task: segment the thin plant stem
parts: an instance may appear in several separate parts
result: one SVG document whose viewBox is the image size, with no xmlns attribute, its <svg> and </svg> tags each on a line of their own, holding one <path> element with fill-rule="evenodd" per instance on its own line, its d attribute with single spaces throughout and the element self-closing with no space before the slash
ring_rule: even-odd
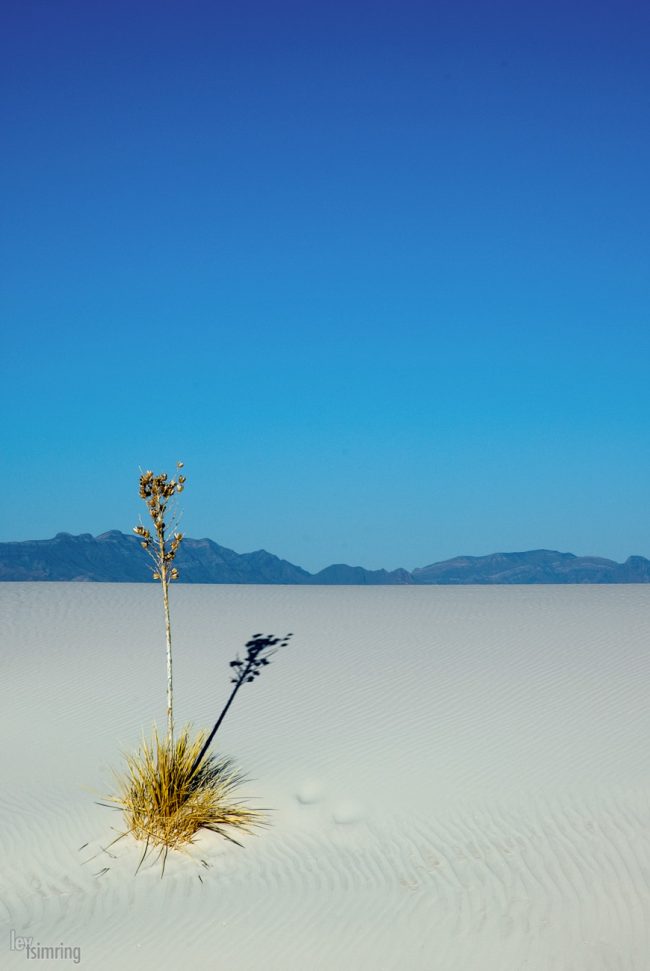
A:
<svg viewBox="0 0 650 971">
<path fill-rule="evenodd" d="M 172 656 L 171 626 L 170 621 L 167 566 L 163 563 L 161 575 L 161 581 L 163 596 L 165 619 L 167 663 L 167 709 L 168 741 L 170 749 L 173 749 L 174 733 L 173 706 Z"/>
<path fill-rule="evenodd" d="M 174 739 L 172 657 L 172 645 L 169 600 L 169 582 L 179 578 L 178 570 L 171 566 L 184 535 L 176 530 L 178 523 L 174 501 L 175 495 L 183 490 L 186 477 L 179 473 L 184 464 L 180 462 L 176 465 L 179 471 L 178 478 L 169 480 L 166 472 L 156 476 L 149 470 L 140 475 L 140 497 L 146 501 L 157 538 L 157 545 L 149 530 L 142 523 L 133 530 L 140 537 L 141 545 L 147 552 L 154 564 L 153 579 L 161 581 L 164 611 L 166 646 L 167 678 L 167 739 L 170 751 L 173 751 Z M 173 536 L 168 546 L 167 528 L 171 529 Z M 171 518 L 169 526 L 165 523 L 165 515 L 169 511 Z"/>
</svg>

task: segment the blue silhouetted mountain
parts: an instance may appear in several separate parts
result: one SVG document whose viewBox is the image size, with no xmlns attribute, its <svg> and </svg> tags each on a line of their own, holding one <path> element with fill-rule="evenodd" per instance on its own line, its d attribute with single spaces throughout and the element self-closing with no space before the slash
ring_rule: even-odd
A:
<svg viewBox="0 0 650 971">
<path fill-rule="evenodd" d="M 414 580 L 411 574 L 404 569 L 399 569 L 389 572 L 383 569 L 371 571 L 361 567 L 353 567 L 343 564 L 335 564 L 324 569 L 312 576 L 308 582 L 316 584 L 339 585 L 376 585 L 399 584 L 413 584 Z"/>
<path fill-rule="evenodd" d="M 136 537 L 113 530 L 94 537 L 87 533 L 77 536 L 59 532 L 53 539 L 7 543 L 0 543 L 0 580 L 69 580 L 109 582 L 146 582 L 151 580 L 151 561 Z M 304 583 L 309 581 L 310 573 L 262 550 L 240 555 L 208 539 L 184 538 L 175 562 L 184 582 L 203 583 Z"/>
<path fill-rule="evenodd" d="M 618 583 L 650 581 L 650 561 L 640 556 L 631 556 L 623 565 L 608 559 L 590 556 L 578 557 L 573 554 L 547 550 L 536 550 L 524 552 L 497 553 L 479 557 L 459 557 L 413 570 L 412 577 L 416 584 L 523 584 L 556 583 Z"/>
<path fill-rule="evenodd" d="M 263 550 L 239 554 L 208 539 L 184 538 L 175 562 L 181 574 L 181 582 L 200 583 L 265 584 L 375 585 L 594 583 L 650 583 L 650 560 L 640 556 L 631 556 L 622 564 L 599 557 L 578 557 L 572 554 L 546 550 L 511 553 L 498 553 L 477 557 L 460 557 L 412 570 L 372 570 L 340 564 L 330 566 L 314 574 Z M 53 539 L 0 543 L 0 581 L 48 581 L 147 582 L 152 578 L 150 562 L 137 537 L 114 530 L 96 536 L 59 533 Z"/>
</svg>

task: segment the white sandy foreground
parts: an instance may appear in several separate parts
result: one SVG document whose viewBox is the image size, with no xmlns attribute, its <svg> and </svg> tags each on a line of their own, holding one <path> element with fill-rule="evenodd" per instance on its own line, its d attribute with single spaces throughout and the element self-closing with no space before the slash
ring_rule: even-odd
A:
<svg viewBox="0 0 650 971">
<path fill-rule="evenodd" d="M 230 754 L 250 777 L 245 791 L 272 810 L 272 826 L 239 848 L 210 833 L 203 835 L 188 856 L 172 854 L 162 880 L 158 864 L 135 873 L 141 847 L 129 838 L 102 852 L 120 829 L 120 815 L 94 802 L 112 790 L 111 768 L 120 766 L 120 750 L 133 750 L 154 719 L 164 725 L 166 661 L 158 585 L 0 583 L 2 775 L 0 794 L 0 968 L 74 967 L 76 954 L 85 969 L 201 969 L 224 971 L 570 971 L 647 971 L 650 965 L 650 586 L 321 588 L 177 585 L 172 591 L 177 719 L 210 728 L 229 692 L 229 662 L 252 633 L 294 633 L 294 639 L 253 684 L 244 686 L 218 736 L 218 751 Z M 32 947 L 79 948 L 58 960 L 41 959 L 17 949 L 19 937 L 32 937 Z"/>
</svg>

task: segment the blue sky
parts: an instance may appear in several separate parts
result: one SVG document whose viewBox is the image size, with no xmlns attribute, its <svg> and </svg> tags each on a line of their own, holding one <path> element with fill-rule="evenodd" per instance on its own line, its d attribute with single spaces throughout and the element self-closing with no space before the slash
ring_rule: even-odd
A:
<svg viewBox="0 0 650 971">
<path fill-rule="evenodd" d="M 314 571 L 332 562 L 410 568 L 457 554 L 544 547 L 623 558 L 633 552 L 650 556 L 650 221 L 650 10 L 637 3 L 441 3 L 169 2 L 15 0 L 3 6 L 1 105 L 3 139 L 1 312 L 4 499 L 0 516 L 0 540 L 130 528 L 138 519 L 138 468 L 171 469 L 178 457 L 187 465 L 184 530 L 242 551 L 263 547 Z"/>
</svg>

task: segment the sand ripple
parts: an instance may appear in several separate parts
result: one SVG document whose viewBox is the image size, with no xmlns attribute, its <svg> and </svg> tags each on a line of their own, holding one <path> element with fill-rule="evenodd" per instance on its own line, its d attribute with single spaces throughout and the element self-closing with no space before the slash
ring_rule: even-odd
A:
<svg viewBox="0 0 650 971">
<path fill-rule="evenodd" d="M 368 968 L 396 971 L 646 971 L 650 964 L 650 718 L 646 697 L 650 671 L 650 605 L 646 588 L 368 589 L 179 587 L 175 592 L 179 715 L 208 725 L 223 698 L 227 661 L 254 630 L 295 631 L 294 642 L 242 699 L 225 726 L 220 743 L 250 774 L 247 792 L 274 809 L 272 826 L 240 849 L 206 833 L 187 855 L 170 858 L 164 880 L 154 865 L 134 876 L 140 850 L 127 838 L 106 849 L 119 828 L 119 817 L 93 802 L 111 787 L 110 767 L 119 764 L 119 746 L 131 747 L 154 718 L 163 721 L 164 680 L 156 589 L 137 585 L 3 584 L 0 594 L 6 624 L 4 682 L 0 707 L 7 767 L 0 802 L 0 920 L 6 942 L 12 929 L 45 945 L 80 945 L 83 965 L 91 969 L 193 967 L 234 971 L 358 971 Z M 24 967 L 25 954 L 4 949 L 1 968 Z"/>
</svg>

